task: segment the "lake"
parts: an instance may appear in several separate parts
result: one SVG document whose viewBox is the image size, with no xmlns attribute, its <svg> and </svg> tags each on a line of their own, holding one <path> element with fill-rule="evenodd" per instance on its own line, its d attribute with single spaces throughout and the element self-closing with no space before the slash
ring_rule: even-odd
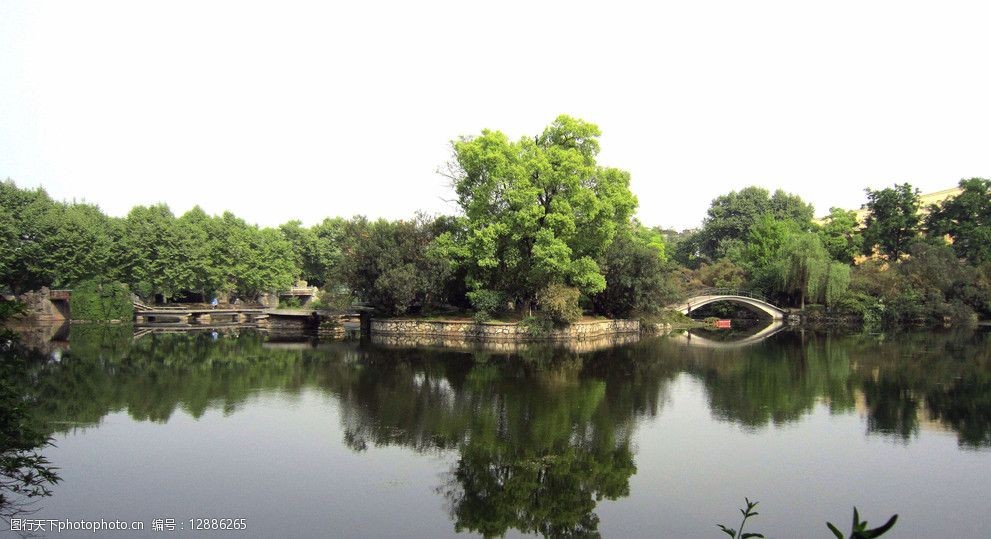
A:
<svg viewBox="0 0 991 539">
<path fill-rule="evenodd" d="M 146 530 L 47 533 L 59 537 L 438 537 L 458 535 L 601 535 L 607 537 L 725 537 L 715 524 L 738 527 L 744 497 L 759 500 L 758 515 L 746 528 L 773 537 L 831 537 L 826 520 L 847 531 L 854 504 L 873 525 L 900 514 L 890 537 L 988 537 L 991 484 L 991 336 L 987 329 L 881 335 L 834 335 L 787 329 L 756 343 L 731 333 L 661 336 L 589 353 L 536 345 L 509 355 L 479 349 L 403 348 L 366 342 L 276 341 L 259 332 L 151 334 L 135 338 L 130 326 L 72 326 L 67 345 L 32 354 L 16 377 L 37 423 L 55 439 L 43 452 L 62 476 L 50 497 L 35 499 L 31 519 L 141 521 Z M 203 531 L 204 520 L 228 519 L 246 529 Z M 176 529 L 153 531 L 156 519 Z"/>
</svg>

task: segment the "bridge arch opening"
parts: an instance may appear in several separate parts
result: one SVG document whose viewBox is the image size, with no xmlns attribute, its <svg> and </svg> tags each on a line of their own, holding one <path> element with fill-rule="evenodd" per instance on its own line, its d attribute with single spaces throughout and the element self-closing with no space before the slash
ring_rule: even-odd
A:
<svg viewBox="0 0 991 539">
<path fill-rule="evenodd" d="M 773 320 L 779 320 L 784 319 L 786 314 L 784 310 L 760 298 L 745 294 L 710 289 L 692 296 L 678 304 L 668 307 L 690 316 L 691 312 L 712 304 L 727 302 L 766 314 Z"/>
<path fill-rule="evenodd" d="M 731 300 L 718 300 L 691 306 L 685 314 L 693 318 L 704 318 L 713 317 L 739 319 L 772 320 L 774 315 L 751 304 Z"/>
</svg>

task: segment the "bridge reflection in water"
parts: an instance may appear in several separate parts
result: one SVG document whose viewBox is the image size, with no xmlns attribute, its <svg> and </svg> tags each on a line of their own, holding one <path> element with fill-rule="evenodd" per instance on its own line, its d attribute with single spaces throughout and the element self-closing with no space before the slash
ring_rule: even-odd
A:
<svg viewBox="0 0 991 539">
<path fill-rule="evenodd" d="M 717 349 L 734 349 L 748 346 L 759 343 L 783 330 L 787 326 L 781 320 L 774 320 L 755 333 L 737 338 L 724 340 L 711 338 L 703 336 L 696 332 L 688 331 L 676 333 L 672 333 L 669 337 L 672 341 L 679 342 L 690 346 Z"/>
</svg>

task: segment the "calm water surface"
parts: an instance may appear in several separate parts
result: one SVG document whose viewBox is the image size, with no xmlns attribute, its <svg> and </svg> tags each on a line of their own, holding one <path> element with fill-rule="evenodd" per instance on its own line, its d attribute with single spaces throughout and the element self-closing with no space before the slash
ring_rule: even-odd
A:
<svg viewBox="0 0 991 539">
<path fill-rule="evenodd" d="M 56 446 L 43 450 L 63 476 L 52 497 L 39 500 L 34 518 L 145 521 L 145 534 L 102 532 L 96 536 L 211 537 L 438 537 L 456 535 L 602 535 L 608 537 L 721 537 L 716 522 L 736 526 L 744 495 L 761 501 L 753 529 L 772 537 L 829 537 L 826 519 L 848 526 L 852 504 L 876 525 L 895 512 L 902 515 L 891 537 L 989 537 L 991 482 L 991 340 L 987 331 L 839 337 L 787 331 L 746 347 L 729 347 L 722 334 L 656 338 L 587 354 L 537 346 L 516 354 L 384 346 L 368 343 L 275 343 L 260 334 L 152 334 L 134 340 L 129 327 L 73 327 L 67 349 L 38 355 L 21 376 L 38 422 L 54 435 Z M 247 531 L 194 532 L 188 529 L 193 518 L 246 518 Z M 175 532 L 151 532 L 154 518 L 177 520 Z M 90 531 L 47 536 L 94 537 Z"/>
</svg>

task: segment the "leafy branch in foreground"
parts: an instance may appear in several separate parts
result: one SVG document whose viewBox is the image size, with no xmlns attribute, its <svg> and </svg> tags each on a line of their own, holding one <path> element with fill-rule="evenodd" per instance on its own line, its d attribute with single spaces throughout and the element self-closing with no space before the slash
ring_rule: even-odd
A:
<svg viewBox="0 0 991 539">
<path fill-rule="evenodd" d="M 740 509 L 740 511 L 743 516 L 739 529 L 739 533 L 736 529 L 729 528 L 724 525 L 720 524 L 717 526 L 725 533 L 735 539 L 760 538 L 764 538 L 764 535 L 757 533 L 744 533 L 743 529 L 747 520 L 750 518 L 759 514 L 753 510 L 757 506 L 759 502 L 750 502 L 748 498 L 745 498 L 746 505 L 746 509 Z"/>
<path fill-rule="evenodd" d="M 877 528 L 871 530 L 867 529 L 867 521 L 860 521 L 858 510 L 854 506 L 853 513 L 853 521 L 849 539 L 868 539 L 878 537 L 892 528 L 897 521 L 898 515 L 894 515 L 883 525 Z M 831 523 L 827 521 L 826 525 L 837 539 L 844 539 L 844 535 Z"/>
<path fill-rule="evenodd" d="M 831 522 L 825 524 L 837 539 L 871 539 L 882 535 L 893 528 L 898 518 L 897 514 L 892 516 L 884 525 L 874 529 L 868 529 L 867 521 L 861 521 L 856 506 L 853 510 L 853 520 L 850 534 L 847 538 Z M 761 533 L 744 533 L 744 526 L 748 519 L 758 515 L 753 509 L 758 505 L 757 501 L 752 502 L 746 497 L 746 509 L 739 509 L 743 517 L 738 531 L 721 524 L 717 525 L 722 531 L 734 539 L 765 538 Z"/>
</svg>

